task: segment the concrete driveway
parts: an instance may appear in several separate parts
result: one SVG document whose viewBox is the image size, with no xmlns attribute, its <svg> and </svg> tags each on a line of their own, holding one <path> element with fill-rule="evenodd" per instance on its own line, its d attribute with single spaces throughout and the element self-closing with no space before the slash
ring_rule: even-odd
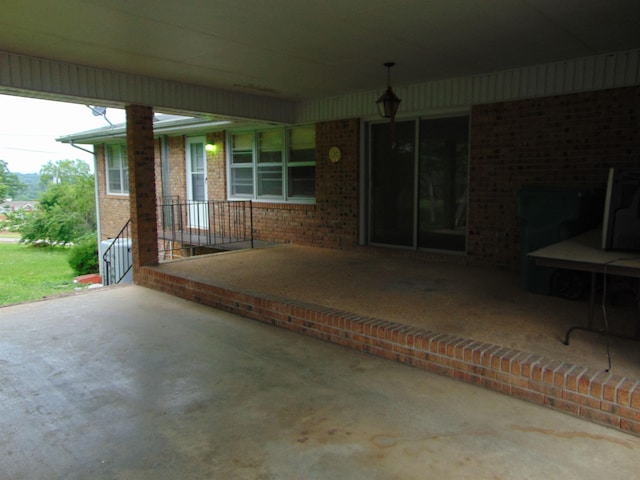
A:
<svg viewBox="0 0 640 480">
<path fill-rule="evenodd" d="M 640 454 L 639 438 L 473 386 L 281 330 L 140 287 L 132 286 L 105 289 L 0 309 L 0 479 L 26 479 L 422 479 L 427 478 L 570 479 L 635 478 Z"/>
</svg>

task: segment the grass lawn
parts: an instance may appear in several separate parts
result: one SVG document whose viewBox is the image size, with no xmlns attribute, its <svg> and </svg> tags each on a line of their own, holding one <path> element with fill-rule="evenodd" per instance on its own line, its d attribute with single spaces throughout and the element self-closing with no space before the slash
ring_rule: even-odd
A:
<svg viewBox="0 0 640 480">
<path fill-rule="evenodd" d="M 67 262 L 69 250 L 64 248 L 32 247 L 21 244 L 0 242 L 0 305 L 10 304 L 23 302 L 74 290 L 79 285 L 72 283 L 75 274 Z"/>
</svg>

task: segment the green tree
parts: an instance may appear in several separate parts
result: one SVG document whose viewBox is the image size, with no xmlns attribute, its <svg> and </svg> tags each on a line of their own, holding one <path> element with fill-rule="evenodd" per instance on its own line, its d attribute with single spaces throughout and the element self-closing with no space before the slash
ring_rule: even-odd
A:
<svg viewBox="0 0 640 480">
<path fill-rule="evenodd" d="M 58 162 L 50 162 L 41 169 L 40 176 L 45 178 L 46 189 L 40 196 L 38 210 L 25 217 L 19 229 L 23 241 L 29 243 L 40 241 L 45 241 L 51 244 L 60 244 L 64 245 L 75 242 L 96 230 L 94 186 L 93 176 L 90 172 L 87 164 L 79 160 L 73 161 L 63 160 Z"/>
<path fill-rule="evenodd" d="M 77 159 L 75 160 L 68 160 L 50 161 L 41 168 L 40 173 L 40 183 L 45 187 L 51 184 L 72 184 L 81 178 L 91 177 L 89 165 L 81 160 Z"/>
<path fill-rule="evenodd" d="M 7 163 L 3 160 L 0 160 L 0 201 L 4 201 L 8 198 L 13 198 L 27 187 L 19 180 L 18 175 L 9 171 Z"/>
</svg>

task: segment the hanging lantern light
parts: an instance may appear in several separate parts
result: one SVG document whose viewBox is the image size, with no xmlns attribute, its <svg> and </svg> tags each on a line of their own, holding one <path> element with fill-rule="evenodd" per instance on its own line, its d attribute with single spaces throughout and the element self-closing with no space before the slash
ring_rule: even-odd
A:
<svg viewBox="0 0 640 480">
<path fill-rule="evenodd" d="M 387 89 L 383 95 L 376 101 L 380 115 L 384 118 L 389 118 L 393 121 L 398 110 L 401 100 L 394 93 L 390 84 L 390 69 L 396 64 L 393 62 L 387 62 L 383 64 L 388 69 L 388 84 Z"/>
</svg>

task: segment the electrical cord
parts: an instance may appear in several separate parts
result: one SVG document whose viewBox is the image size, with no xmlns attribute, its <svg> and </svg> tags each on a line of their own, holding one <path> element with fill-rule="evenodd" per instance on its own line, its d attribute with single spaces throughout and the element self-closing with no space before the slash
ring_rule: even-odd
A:
<svg viewBox="0 0 640 480">
<path fill-rule="evenodd" d="M 611 337 L 608 320 L 607 310 L 606 306 L 607 286 L 607 265 L 618 260 L 614 260 L 604 264 L 603 275 L 603 286 L 602 301 L 601 305 L 605 330 L 606 337 L 607 341 L 606 345 L 607 347 L 606 352 L 607 350 L 608 368 L 604 371 L 609 373 L 612 367 L 611 352 Z"/>
<path fill-rule="evenodd" d="M 608 266 L 619 261 L 640 259 L 640 255 L 639 257 L 613 259 L 603 264 L 603 288 L 601 305 L 605 330 L 605 334 L 607 339 L 607 350 L 608 368 L 604 371 L 609 373 L 612 368 L 611 351 L 611 336 L 606 305 L 607 291 L 607 277 L 608 273 L 607 270 Z"/>
</svg>

